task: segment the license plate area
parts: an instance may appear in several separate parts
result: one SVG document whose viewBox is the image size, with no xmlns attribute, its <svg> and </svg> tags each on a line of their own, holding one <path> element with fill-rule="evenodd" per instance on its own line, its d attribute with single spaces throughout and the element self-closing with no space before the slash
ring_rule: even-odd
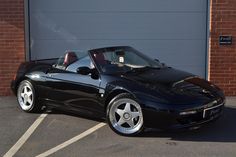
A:
<svg viewBox="0 0 236 157">
<path fill-rule="evenodd" d="M 223 104 L 222 104 L 209 108 L 204 109 L 203 114 L 203 118 L 206 119 L 213 117 L 214 119 L 214 116 L 218 115 L 218 113 L 219 115 L 222 109 Z"/>
</svg>

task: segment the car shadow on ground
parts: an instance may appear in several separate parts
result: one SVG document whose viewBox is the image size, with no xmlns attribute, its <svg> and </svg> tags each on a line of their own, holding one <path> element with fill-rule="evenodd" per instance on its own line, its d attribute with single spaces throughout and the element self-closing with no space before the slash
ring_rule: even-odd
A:
<svg viewBox="0 0 236 157">
<path fill-rule="evenodd" d="M 200 128 L 196 130 L 191 130 L 167 131 L 169 132 L 163 131 L 157 131 L 153 130 L 145 132 L 139 136 L 142 137 L 151 137 L 166 138 L 170 138 L 171 140 L 178 141 L 185 141 L 206 142 L 236 142 L 236 108 L 226 107 L 225 106 L 224 113 L 218 120 L 203 126 Z"/>
<path fill-rule="evenodd" d="M 177 141 L 185 141 L 206 142 L 236 142 L 236 108 L 226 107 L 225 106 L 224 113 L 218 120 L 217 120 L 203 126 L 198 129 L 194 130 L 183 130 L 167 131 L 163 131 L 151 129 L 149 129 L 143 133 L 137 136 L 133 136 L 135 137 L 144 138 L 142 137 L 149 138 L 170 138 L 170 140 Z M 48 114 L 62 114 L 70 116 L 78 117 L 79 118 L 83 118 L 99 122 L 105 122 L 105 120 L 100 118 L 96 118 L 89 116 L 63 111 L 54 109 L 47 111 Z"/>
</svg>

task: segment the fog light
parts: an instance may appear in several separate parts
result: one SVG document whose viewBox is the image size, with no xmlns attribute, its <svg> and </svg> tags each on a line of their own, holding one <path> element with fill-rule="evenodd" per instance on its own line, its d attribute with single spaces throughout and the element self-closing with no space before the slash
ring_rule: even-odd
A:
<svg viewBox="0 0 236 157">
<path fill-rule="evenodd" d="M 184 112 L 180 112 L 180 115 L 185 115 L 196 114 L 198 112 L 196 111 L 186 111 Z"/>
</svg>

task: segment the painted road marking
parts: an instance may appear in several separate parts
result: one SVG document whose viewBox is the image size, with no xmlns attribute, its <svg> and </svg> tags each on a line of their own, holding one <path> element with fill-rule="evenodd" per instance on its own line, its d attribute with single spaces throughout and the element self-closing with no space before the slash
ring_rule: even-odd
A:
<svg viewBox="0 0 236 157">
<path fill-rule="evenodd" d="M 11 148 L 3 157 L 12 157 L 22 146 L 27 140 L 39 125 L 44 119 L 47 115 L 48 114 L 41 114 L 30 127 L 21 137 Z"/>
<path fill-rule="evenodd" d="M 60 144 L 53 148 L 52 148 L 45 152 L 36 156 L 37 157 L 45 157 L 50 155 L 62 149 L 75 142 L 76 142 L 81 139 L 87 136 L 100 128 L 106 125 L 106 123 L 100 123 L 95 126 L 89 129 L 78 135 L 74 137 L 69 140 L 65 141 L 64 143 Z"/>
</svg>

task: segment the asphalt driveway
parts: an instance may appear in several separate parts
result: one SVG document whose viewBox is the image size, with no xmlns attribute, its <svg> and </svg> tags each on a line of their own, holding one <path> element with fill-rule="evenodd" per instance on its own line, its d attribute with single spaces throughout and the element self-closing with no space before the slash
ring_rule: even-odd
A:
<svg viewBox="0 0 236 157">
<path fill-rule="evenodd" d="M 183 156 L 190 157 L 206 156 L 219 157 L 236 157 L 236 98 L 232 97 L 227 99 L 224 115 L 217 121 L 212 123 L 197 130 L 185 131 L 163 132 L 150 130 L 137 137 L 124 137 L 116 134 L 105 124 L 98 120 L 87 119 L 76 115 L 55 111 L 45 113 L 45 117 L 39 122 L 37 127 L 32 126 L 39 118 L 41 114 L 31 114 L 22 112 L 17 106 L 17 103 L 15 97 L 0 97 L 0 156 L 4 155 L 11 150 L 15 156 L 21 157 L 42 156 L 53 156 L 57 157 L 74 156 L 86 157 L 95 156 L 110 156 L 120 156 L 133 156 L 137 157 L 139 156 L 172 157 Z M 34 130 L 29 134 L 25 135 L 32 127 Z M 17 150 L 12 149 L 17 145 L 19 149 Z"/>
</svg>

